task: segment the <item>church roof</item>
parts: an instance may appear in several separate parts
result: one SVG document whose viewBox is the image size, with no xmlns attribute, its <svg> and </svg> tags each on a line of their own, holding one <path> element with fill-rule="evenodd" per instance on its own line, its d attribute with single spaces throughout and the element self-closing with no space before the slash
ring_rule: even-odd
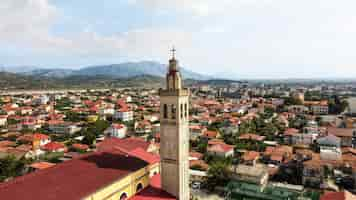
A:
<svg viewBox="0 0 356 200">
<path fill-rule="evenodd" d="M 111 184 L 115 181 L 117 181 L 131 173 L 140 169 L 148 165 L 148 163 L 136 157 L 130 156 L 118 151 L 111 152 L 96 152 L 65 162 L 44 170 L 40 170 L 14 179 L 8 182 L 0 184 L 0 193 L 1 199 L 21 200 L 24 199 L 49 200 L 60 200 L 64 199 L 69 200 L 75 200 L 82 199 L 94 193 L 100 189 Z"/>
<path fill-rule="evenodd" d="M 154 164 L 159 162 L 160 160 L 160 156 L 152 153 L 150 153 L 141 148 L 137 148 L 134 150 L 129 152 L 130 155 L 137 157 L 149 163 L 150 164 Z"/>
<path fill-rule="evenodd" d="M 346 191 L 341 191 L 343 192 L 330 192 L 323 195 L 320 199 L 321 200 L 354 200 L 356 197 L 356 196 L 355 196 L 350 193 Z"/>
<path fill-rule="evenodd" d="M 161 179 L 160 174 L 156 174 L 158 175 L 153 176 L 150 181 L 150 186 L 146 188 L 128 200 L 176 200 L 176 198 L 168 193 L 161 189 Z"/>
<path fill-rule="evenodd" d="M 107 138 L 102 142 L 97 145 L 97 148 L 102 151 L 109 151 L 115 149 L 115 147 L 119 147 L 126 152 L 129 152 L 134 150 L 138 148 L 141 148 L 145 150 L 149 149 L 150 143 L 141 138 L 132 137 L 128 138 L 121 139 L 112 137 L 111 138 Z"/>
</svg>

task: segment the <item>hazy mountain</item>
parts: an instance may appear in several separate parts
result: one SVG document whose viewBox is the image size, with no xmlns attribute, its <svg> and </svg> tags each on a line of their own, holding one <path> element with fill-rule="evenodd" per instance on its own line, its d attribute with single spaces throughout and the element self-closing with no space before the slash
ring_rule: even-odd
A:
<svg viewBox="0 0 356 200">
<path fill-rule="evenodd" d="M 110 65 L 94 66 L 83 68 L 74 72 L 75 75 L 83 75 L 88 76 L 103 75 L 115 77 L 120 78 L 130 77 L 144 75 L 150 75 L 155 76 L 164 77 L 167 71 L 167 66 L 156 62 L 151 62 L 146 61 L 142 62 L 132 62 L 117 64 Z M 186 79 L 193 79 L 202 80 L 207 79 L 210 77 L 181 68 L 182 75 Z"/>
<path fill-rule="evenodd" d="M 160 87 L 164 84 L 164 78 L 155 76 L 146 75 L 138 76 L 127 78 L 114 78 L 106 76 L 97 76 L 93 77 L 81 76 L 71 76 L 60 78 L 44 77 L 25 75 L 14 73 L 4 72 L 0 72 L 0 90 L 11 90 L 22 89 L 26 90 L 33 89 L 81 89 L 104 88 L 109 88 L 132 87 L 147 87 L 151 88 Z"/>
<path fill-rule="evenodd" d="M 167 66 L 163 64 L 156 62 L 146 61 L 141 62 L 130 62 L 118 64 L 106 65 L 101 65 L 85 67 L 78 70 L 69 69 L 65 69 L 35 68 L 36 67 L 28 68 L 23 68 L 23 72 L 20 68 L 14 69 L 9 67 L 5 69 L 5 71 L 24 74 L 25 75 L 44 77 L 48 77 L 61 78 L 72 76 L 84 76 L 88 77 L 97 76 L 105 76 L 115 78 L 128 78 L 137 76 L 148 75 L 160 77 L 164 77 L 167 71 Z M 181 68 L 181 71 L 184 79 L 207 80 L 211 77 L 197 73 Z"/>
<path fill-rule="evenodd" d="M 0 70 L 3 72 L 18 73 L 25 73 L 30 72 L 34 70 L 37 70 L 38 68 L 39 67 L 31 66 L 0 66 Z"/>
<path fill-rule="evenodd" d="M 74 71 L 75 70 L 67 69 L 34 69 L 34 70 L 26 72 L 24 72 L 21 74 L 33 76 L 46 77 L 51 77 L 62 78 L 67 77 L 73 75 Z"/>
</svg>

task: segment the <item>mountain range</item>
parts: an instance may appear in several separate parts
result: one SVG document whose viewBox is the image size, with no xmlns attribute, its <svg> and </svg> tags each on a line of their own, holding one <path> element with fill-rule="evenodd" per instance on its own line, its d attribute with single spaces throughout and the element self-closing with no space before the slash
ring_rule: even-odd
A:
<svg viewBox="0 0 356 200">
<path fill-rule="evenodd" d="M 157 62 L 149 61 L 144 61 L 140 62 L 128 62 L 119 64 L 103 65 L 90 66 L 78 69 L 56 68 L 42 68 L 30 66 L 16 67 L 2 67 L 3 71 L 8 72 L 24 75 L 31 76 L 39 77 L 56 78 L 65 78 L 75 76 L 82 76 L 87 77 L 102 76 L 114 78 L 127 78 L 147 75 L 150 76 L 164 77 L 167 71 L 167 66 L 163 64 Z M 212 79 L 212 77 L 191 71 L 184 68 L 180 68 L 182 75 L 185 79 L 204 80 Z"/>
</svg>

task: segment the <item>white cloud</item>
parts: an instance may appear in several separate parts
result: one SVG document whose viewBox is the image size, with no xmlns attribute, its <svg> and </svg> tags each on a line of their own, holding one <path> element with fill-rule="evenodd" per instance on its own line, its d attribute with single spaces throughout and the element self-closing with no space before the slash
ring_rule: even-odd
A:
<svg viewBox="0 0 356 200">
<path fill-rule="evenodd" d="M 17 42 L 21 43 L 23 42 L 32 43 L 37 42 L 38 38 L 41 41 L 45 39 L 48 32 L 50 26 L 56 16 L 56 8 L 50 5 L 47 0 L 1 0 L 0 5 L 0 42 Z"/>
<path fill-rule="evenodd" d="M 232 0 L 218 0 L 220 1 L 212 0 L 129 0 L 130 3 L 141 4 L 151 9 L 153 9 L 157 11 L 162 10 L 168 9 L 178 11 L 184 11 L 189 12 L 195 15 L 204 16 L 209 14 L 217 9 L 220 9 L 222 5 L 226 5 L 226 2 L 230 2 Z"/>
<path fill-rule="evenodd" d="M 5 43 L 11 46 L 17 45 L 28 48 L 37 53 L 51 56 L 60 55 L 74 55 L 87 57 L 94 56 L 120 56 L 135 59 L 143 58 L 152 59 L 168 54 L 168 49 L 173 45 L 189 47 L 190 33 L 172 28 L 147 28 L 136 30 L 130 30 L 121 33 L 117 33 L 107 36 L 102 36 L 90 27 L 80 32 L 64 35 L 55 35 L 50 32 L 52 25 L 61 17 L 55 6 L 51 5 L 48 0 L 1 0 L 0 5 L 0 44 Z"/>
<path fill-rule="evenodd" d="M 86 29 L 81 32 L 60 34 L 51 33 L 52 26 L 63 17 L 58 12 L 57 8 L 51 4 L 49 0 L 0 0 L 0 43 L 15 44 L 27 47 L 41 55 L 51 56 L 56 55 L 84 57 L 90 59 L 94 57 L 124 57 L 129 60 L 148 59 L 163 61 L 167 58 L 168 50 L 172 45 L 176 46 L 184 66 L 194 67 L 196 71 L 210 72 L 229 71 L 236 74 L 256 75 L 262 77 L 277 77 L 288 74 L 298 76 L 319 74 L 324 76 L 325 70 L 332 71 L 337 67 L 339 73 L 356 75 L 356 71 L 350 66 L 356 66 L 356 42 L 355 38 L 356 30 L 356 15 L 354 11 L 356 0 L 345 0 L 337 2 L 333 0 L 214 0 L 127 0 L 134 5 L 141 6 L 149 13 L 162 12 L 166 14 L 175 16 L 175 21 L 166 26 L 152 22 L 149 27 L 102 35 L 89 24 Z"/>
</svg>

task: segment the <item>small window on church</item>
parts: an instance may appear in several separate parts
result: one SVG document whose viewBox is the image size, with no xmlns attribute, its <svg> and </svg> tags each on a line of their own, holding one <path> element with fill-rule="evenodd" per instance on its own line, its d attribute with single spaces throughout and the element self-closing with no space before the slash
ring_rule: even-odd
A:
<svg viewBox="0 0 356 200">
<path fill-rule="evenodd" d="M 176 105 L 172 104 L 171 107 L 172 119 L 176 119 Z"/>
<path fill-rule="evenodd" d="M 184 112 L 183 108 L 183 104 L 180 104 L 180 114 L 181 118 L 183 118 Z"/>
<path fill-rule="evenodd" d="M 184 108 L 185 106 L 184 110 L 185 108 L 185 117 L 188 118 L 188 110 L 187 106 L 188 108 L 187 103 L 185 103 Z"/>
<path fill-rule="evenodd" d="M 164 104 L 163 109 L 163 118 L 166 118 L 164 119 L 168 118 L 168 111 L 167 104 Z"/>
</svg>

